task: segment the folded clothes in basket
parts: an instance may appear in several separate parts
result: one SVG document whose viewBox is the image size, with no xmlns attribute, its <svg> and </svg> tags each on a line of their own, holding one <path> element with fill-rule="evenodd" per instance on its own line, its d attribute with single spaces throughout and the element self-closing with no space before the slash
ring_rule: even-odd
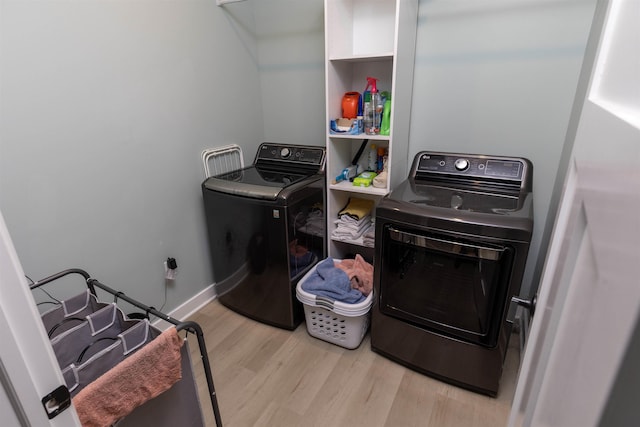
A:
<svg viewBox="0 0 640 427">
<path fill-rule="evenodd" d="M 301 286 L 303 290 L 312 294 L 345 303 L 354 304 L 364 301 L 365 297 L 359 290 L 351 288 L 351 282 L 349 277 L 346 272 L 336 266 L 333 258 L 329 257 L 317 264 L 315 271 L 313 271 Z"/>
</svg>

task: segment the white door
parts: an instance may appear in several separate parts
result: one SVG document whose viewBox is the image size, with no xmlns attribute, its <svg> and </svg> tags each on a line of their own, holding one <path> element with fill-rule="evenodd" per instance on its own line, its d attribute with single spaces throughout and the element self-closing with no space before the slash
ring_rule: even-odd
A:
<svg viewBox="0 0 640 427">
<path fill-rule="evenodd" d="M 53 415 L 60 406 L 55 400 L 49 400 L 45 408 L 42 402 L 43 398 L 65 383 L 54 354 L 41 322 L 39 314 L 1 213 L 0 214 L 0 377 L 0 425 L 5 427 L 24 426 L 81 426 L 76 413 L 72 406 L 50 419 L 48 415 Z"/>
<path fill-rule="evenodd" d="M 526 346 L 509 422 L 510 426 L 588 427 L 600 424 L 638 318 L 640 303 L 640 284 L 637 273 L 640 263 L 640 93 L 640 0 L 612 0 L 598 2 L 566 143 L 573 144 L 561 201 L 540 285 L 538 301 Z"/>
</svg>

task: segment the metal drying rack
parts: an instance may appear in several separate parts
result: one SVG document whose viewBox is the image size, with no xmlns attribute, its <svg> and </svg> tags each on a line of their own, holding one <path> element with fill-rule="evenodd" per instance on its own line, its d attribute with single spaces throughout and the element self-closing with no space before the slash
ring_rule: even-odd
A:
<svg viewBox="0 0 640 427">
<path fill-rule="evenodd" d="M 136 300 L 129 297 L 121 291 L 117 291 L 92 278 L 85 270 L 77 269 L 68 269 L 55 274 L 30 284 L 30 289 L 32 290 L 70 274 L 78 274 L 84 277 L 90 292 L 97 298 L 96 287 L 114 296 L 115 299 L 121 299 L 134 306 L 144 310 L 146 317 L 152 315 L 157 317 L 174 325 L 178 331 L 185 330 L 194 334 L 197 338 L 202 362 L 209 392 L 209 395 L 217 427 L 222 427 L 222 423 L 211 371 L 207 350 L 202 329 L 198 323 L 191 321 L 181 321 L 163 313 Z"/>
</svg>

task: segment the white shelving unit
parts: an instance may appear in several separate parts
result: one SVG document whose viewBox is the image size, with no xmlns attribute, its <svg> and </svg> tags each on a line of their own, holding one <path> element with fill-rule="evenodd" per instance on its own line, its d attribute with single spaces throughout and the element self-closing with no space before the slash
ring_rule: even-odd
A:
<svg viewBox="0 0 640 427">
<path fill-rule="evenodd" d="M 356 241 L 347 242 L 330 239 L 338 212 L 344 208 L 351 197 L 371 199 L 377 202 L 408 176 L 408 138 L 414 63 L 418 0 L 325 0 L 325 33 L 326 119 L 327 135 L 326 140 L 327 208 L 328 234 L 330 241 L 328 248 L 329 256 L 340 259 L 351 253 L 362 253 L 372 260 L 374 249 L 363 247 L 361 238 Z M 329 123 L 342 115 L 341 107 L 343 95 L 347 92 L 356 91 L 362 93 L 367 85 L 366 76 L 378 78 L 378 91 L 389 91 L 391 95 L 391 130 L 388 136 L 363 134 L 355 135 L 330 134 Z M 350 165 L 364 139 L 368 139 L 370 144 L 387 149 L 389 177 L 385 188 L 358 187 L 349 182 L 332 183 L 336 176 L 346 167 Z M 366 166 L 369 150 L 368 146 L 364 151 L 359 163 Z"/>
</svg>

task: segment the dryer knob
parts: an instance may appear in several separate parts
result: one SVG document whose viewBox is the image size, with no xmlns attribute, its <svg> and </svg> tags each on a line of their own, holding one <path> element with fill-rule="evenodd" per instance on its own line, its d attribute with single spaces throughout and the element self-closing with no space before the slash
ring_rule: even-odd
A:
<svg viewBox="0 0 640 427">
<path fill-rule="evenodd" d="M 280 154 L 282 158 L 286 158 L 290 156 L 291 154 L 291 152 L 289 148 L 282 148 Z"/>
<path fill-rule="evenodd" d="M 469 161 L 461 158 L 462 159 L 457 159 L 454 164 L 456 170 L 460 171 L 464 171 L 468 169 L 469 167 Z"/>
</svg>

